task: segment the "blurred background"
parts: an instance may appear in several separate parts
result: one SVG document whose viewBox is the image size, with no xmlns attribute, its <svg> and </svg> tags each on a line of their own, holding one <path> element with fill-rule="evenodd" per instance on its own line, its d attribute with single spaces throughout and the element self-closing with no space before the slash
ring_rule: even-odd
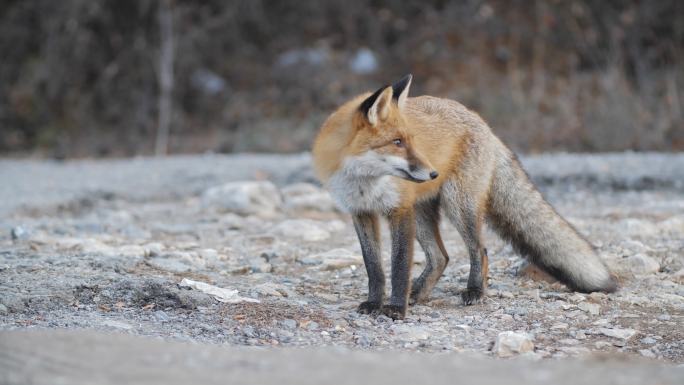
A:
<svg viewBox="0 0 684 385">
<path fill-rule="evenodd" d="M 374 89 L 409 72 L 414 73 L 413 95 L 428 94 L 456 99 L 482 115 L 500 137 L 516 151 L 676 151 L 684 149 L 684 1 L 592 0 L 543 1 L 475 0 L 294 1 L 142 0 L 3 0 L 0 7 L 0 153 L 15 156 L 32 155 L 58 158 L 123 156 L 207 152 L 296 152 L 308 149 L 320 124 L 335 107 L 352 95 Z"/>
</svg>

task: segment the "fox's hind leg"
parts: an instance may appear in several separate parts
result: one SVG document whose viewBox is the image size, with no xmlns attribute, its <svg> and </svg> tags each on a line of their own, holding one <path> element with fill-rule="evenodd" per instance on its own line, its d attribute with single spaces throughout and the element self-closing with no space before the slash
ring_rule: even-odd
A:
<svg viewBox="0 0 684 385">
<path fill-rule="evenodd" d="M 488 257 L 482 241 L 482 229 L 484 213 L 484 205 L 478 202 L 479 194 L 467 193 L 452 181 L 445 184 L 443 188 L 443 199 L 445 200 L 446 210 L 450 219 L 456 227 L 460 234 L 468 251 L 470 262 L 470 271 L 466 290 L 462 294 L 462 298 L 465 305 L 470 305 L 476 303 L 483 297 L 488 273 Z"/>
<path fill-rule="evenodd" d="M 432 290 L 442 275 L 447 265 L 449 259 L 441 238 L 439 230 L 439 222 L 440 218 L 439 207 L 439 197 L 427 201 L 418 203 L 415 208 L 416 216 L 416 237 L 424 252 L 426 257 L 426 267 L 419 277 L 413 281 L 410 302 L 415 303 L 427 300 Z"/>
</svg>

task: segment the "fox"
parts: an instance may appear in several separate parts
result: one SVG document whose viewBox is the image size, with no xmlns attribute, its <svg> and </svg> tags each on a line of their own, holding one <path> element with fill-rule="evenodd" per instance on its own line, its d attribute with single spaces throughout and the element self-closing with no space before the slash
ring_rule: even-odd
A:
<svg viewBox="0 0 684 385">
<path fill-rule="evenodd" d="M 395 320 L 405 318 L 409 304 L 426 302 L 445 269 L 449 258 L 440 234 L 441 215 L 446 215 L 466 245 L 470 266 L 466 289 L 460 292 L 464 306 L 479 303 L 485 295 L 488 273 L 488 257 L 482 235 L 484 226 L 489 225 L 521 255 L 572 290 L 582 292 L 614 292 L 617 288 L 616 279 L 599 257 L 593 246 L 545 200 L 522 167 L 517 157 L 492 131 L 480 116 L 456 101 L 429 96 L 407 97 L 414 76 L 410 74 L 395 82 L 357 96 L 343 104 L 326 119 L 314 141 L 312 155 L 315 173 L 340 208 L 350 214 L 360 245 L 368 280 L 368 297 L 357 307 L 360 314 L 383 314 Z M 385 305 L 385 276 L 382 264 L 379 222 L 382 217 L 389 223 L 391 246 L 391 292 L 389 300 Z M 418 277 L 410 280 L 415 238 L 427 257 L 425 267 Z"/>
</svg>

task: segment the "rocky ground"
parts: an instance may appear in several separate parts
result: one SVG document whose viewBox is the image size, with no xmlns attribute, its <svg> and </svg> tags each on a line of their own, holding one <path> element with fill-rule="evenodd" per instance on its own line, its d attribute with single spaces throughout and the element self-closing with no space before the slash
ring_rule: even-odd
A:
<svg viewBox="0 0 684 385">
<path fill-rule="evenodd" d="M 491 264 L 488 296 L 482 304 L 464 307 L 457 292 L 465 287 L 468 267 L 464 246 L 450 223 L 441 228 L 451 262 L 429 302 L 411 307 L 406 321 L 357 314 L 354 309 L 365 296 L 366 277 L 356 238 L 348 216 L 335 210 L 328 194 L 314 184 L 307 155 L 285 156 L 204 156 L 58 163 L 26 160 L 0 160 L 0 284 L 0 330 L 35 328 L 86 328 L 217 344 L 271 346 L 340 346 L 371 351 L 472 352 L 501 357 L 521 355 L 534 359 L 582 356 L 596 352 L 623 353 L 677 363 L 684 363 L 684 155 L 640 154 L 582 155 L 547 155 L 522 158 L 525 166 L 552 204 L 597 246 L 602 256 L 620 278 L 621 288 L 615 295 L 569 293 L 562 285 L 545 281 L 491 232 L 486 235 Z M 236 291 L 221 291 L 222 300 L 186 284 L 194 281 Z M 416 252 L 414 275 L 422 268 L 425 255 Z"/>
</svg>

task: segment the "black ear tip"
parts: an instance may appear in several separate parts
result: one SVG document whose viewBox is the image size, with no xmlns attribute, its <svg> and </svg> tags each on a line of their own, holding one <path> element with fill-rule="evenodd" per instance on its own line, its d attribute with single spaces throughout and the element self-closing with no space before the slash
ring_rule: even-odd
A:
<svg viewBox="0 0 684 385">
<path fill-rule="evenodd" d="M 406 75 L 401 79 L 392 85 L 393 89 L 394 99 L 398 98 L 402 91 L 408 86 L 411 81 L 413 76 L 410 73 Z"/>
</svg>

